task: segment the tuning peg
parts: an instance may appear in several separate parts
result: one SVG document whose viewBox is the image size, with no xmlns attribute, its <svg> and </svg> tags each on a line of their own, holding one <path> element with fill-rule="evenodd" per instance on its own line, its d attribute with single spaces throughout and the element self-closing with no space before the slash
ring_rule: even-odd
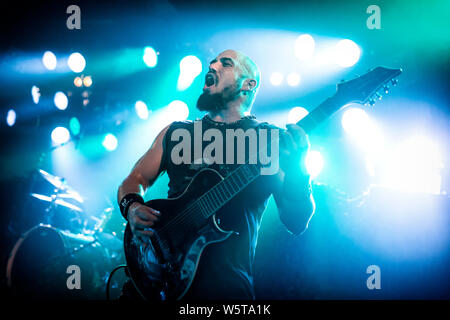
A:
<svg viewBox="0 0 450 320">
<path fill-rule="evenodd" d="M 375 101 L 372 97 L 371 100 L 370 98 L 368 102 L 369 106 L 373 106 L 375 103 Z"/>
<path fill-rule="evenodd" d="M 390 86 L 387 85 L 383 86 L 383 92 L 386 94 L 390 93 L 389 92 L 389 87 Z"/>
<path fill-rule="evenodd" d="M 382 98 L 382 95 L 380 93 L 376 92 L 375 95 L 375 97 L 379 100 L 383 99 Z"/>
<path fill-rule="evenodd" d="M 397 79 L 392 79 L 391 82 L 392 85 L 395 86 L 397 85 L 398 81 Z"/>
</svg>

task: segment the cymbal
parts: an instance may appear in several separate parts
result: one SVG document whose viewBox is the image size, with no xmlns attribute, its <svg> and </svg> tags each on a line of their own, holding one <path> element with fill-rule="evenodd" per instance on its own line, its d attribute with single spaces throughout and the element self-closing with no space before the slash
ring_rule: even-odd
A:
<svg viewBox="0 0 450 320">
<path fill-rule="evenodd" d="M 41 169 L 40 169 L 38 170 L 42 177 L 50 183 L 56 188 L 66 193 L 62 194 L 57 195 L 63 198 L 70 198 L 75 200 L 81 203 L 85 202 L 78 192 L 73 189 L 72 187 L 68 186 L 65 179 L 51 174 Z"/>
<path fill-rule="evenodd" d="M 48 196 L 39 194 L 31 193 L 30 194 L 31 196 L 43 201 L 55 203 L 55 204 L 66 207 L 73 210 L 80 212 L 82 212 L 84 211 L 80 208 L 74 205 L 63 200 L 58 198 L 58 196 Z"/>
</svg>

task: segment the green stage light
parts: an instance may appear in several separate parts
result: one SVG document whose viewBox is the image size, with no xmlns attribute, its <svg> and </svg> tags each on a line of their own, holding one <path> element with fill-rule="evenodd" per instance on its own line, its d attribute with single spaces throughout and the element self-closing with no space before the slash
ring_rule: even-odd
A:
<svg viewBox="0 0 450 320">
<path fill-rule="evenodd" d="M 79 120 L 75 117 L 72 117 L 69 122 L 69 126 L 70 130 L 74 136 L 78 135 L 80 132 L 80 124 Z"/>
</svg>

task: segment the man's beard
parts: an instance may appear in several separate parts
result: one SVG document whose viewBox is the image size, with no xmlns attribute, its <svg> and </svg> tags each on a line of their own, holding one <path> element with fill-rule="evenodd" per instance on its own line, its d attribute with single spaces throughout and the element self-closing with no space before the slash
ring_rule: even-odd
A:
<svg viewBox="0 0 450 320">
<path fill-rule="evenodd" d="M 219 93 L 211 94 L 207 92 L 203 92 L 200 96 L 197 101 L 197 107 L 200 111 L 217 112 L 227 109 L 227 103 L 235 99 L 239 93 L 239 92 L 235 86 L 225 89 L 223 93 Z"/>
</svg>

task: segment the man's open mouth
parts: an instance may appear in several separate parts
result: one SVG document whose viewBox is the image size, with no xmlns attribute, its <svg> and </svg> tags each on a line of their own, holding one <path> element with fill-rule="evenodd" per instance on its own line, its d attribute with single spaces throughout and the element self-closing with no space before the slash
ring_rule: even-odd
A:
<svg viewBox="0 0 450 320">
<path fill-rule="evenodd" d="M 206 86 L 210 87 L 211 86 L 215 84 L 216 80 L 215 81 L 215 76 L 211 73 L 207 73 L 206 77 L 205 78 L 205 82 Z"/>
</svg>

